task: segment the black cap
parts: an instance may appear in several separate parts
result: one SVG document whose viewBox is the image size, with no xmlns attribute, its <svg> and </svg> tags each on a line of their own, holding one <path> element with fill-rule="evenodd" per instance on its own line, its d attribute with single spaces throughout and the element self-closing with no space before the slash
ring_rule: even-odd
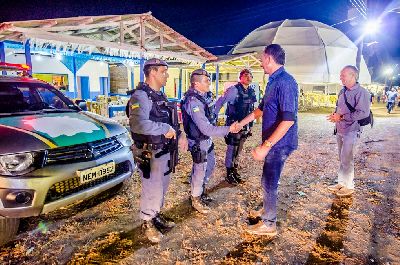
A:
<svg viewBox="0 0 400 265">
<path fill-rule="evenodd" d="M 164 61 L 160 59 L 154 58 L 150 58 L 152 59 L 148 59 L 144 64 L 144 67 L 149 66 L 164 66 L 168 67 L 168 64 Z"/>
<path fill-rule="evenodd" d="M 206 70 L 202 69 L 198 69 L 194 70 L 191 74 L 191 79 L 193 75 L 204 75 L 208 77 L 210 77 L 210 75 Z"/>
</svg>

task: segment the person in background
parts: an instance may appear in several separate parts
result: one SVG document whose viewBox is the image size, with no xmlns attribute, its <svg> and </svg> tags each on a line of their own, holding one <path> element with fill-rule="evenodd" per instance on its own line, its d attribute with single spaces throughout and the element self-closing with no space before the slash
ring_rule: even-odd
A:
<svg viewBox="0 0 400 265">
<path fill-rule="evenodd" d="M 224 95 L 219 98 L 218 99 L 215 105 L 215 113 L 218 114 L 223 105 L 227 104 L 226 111 L 226 121 L 225 125 L 229 126 L 236 121 L 240 121 L 254 111 L 254 103 L 258 101 L 254 90 L 250 85 L 253 78 L 251 71 L 248 69 L 243 69 L 239 75 L 239 82 L 235 85 L 230 87 L 225 91 Z M 251 134 L 251 128 L 253 124 L 252 122 L 245 126 L 244 126 L 242 130 L 237 133 L 230 133 L 224 138 L 227 145 L 227 148 L 225 160 L 225 164 L 227 172 L 225 178 L 228 183 L 236 185 L 242 182 L 242 179 L 237 170 L 238 166 L 238 162 L 237 160 L 243 148 L 244 143 Z"/>
<path fill-rule="evenodd" d="M 387 97 L 387 112 L 389 115 L 392 111 L 395 105 L 395 102 L 398 95 L 396 89 L 393 87 L 386 93 Z"/>
</svg>

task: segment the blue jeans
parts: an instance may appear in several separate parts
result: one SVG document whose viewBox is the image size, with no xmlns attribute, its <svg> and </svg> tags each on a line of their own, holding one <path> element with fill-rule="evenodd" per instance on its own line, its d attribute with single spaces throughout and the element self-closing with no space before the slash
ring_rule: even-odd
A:
<svg viewBox="0 0 400 265">
<path fill-rule="evenodd" d="M 277 219 L 277 206 L 278 188 L 278 184 L 283 167 L 285 162 L 289 155 L 293 152 L 293 148 L 285 147 L 275 148 L 273 147 L 268 154 L 265 159 L 263 169 L 263 173 L 261 183 L 263 190 L 263 202 L 264 212 L 261 217 L 266 225 L 274 225 Z"/>
<path fill-rule="evenodd" d="M 396 102 L 387 102 L 387 108 L 389 113 L 393 110 L 395 103 Z"/>
</svg>

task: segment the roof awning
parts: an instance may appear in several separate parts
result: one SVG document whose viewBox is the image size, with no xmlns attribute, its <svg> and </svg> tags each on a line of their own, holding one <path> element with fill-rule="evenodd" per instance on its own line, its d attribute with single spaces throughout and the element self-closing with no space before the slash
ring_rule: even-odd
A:
<svg viewBox="0 0 400 265">
<path fill-rule="evenodd" d="M 245 68 L 251 69 L 254 71 L 262 71 L 261 64 L 260 55 L 256 52 L 250 52 L 248 53 L 218 56 L 217 60 L 209 62 L 207 66 L 211 67 L 215 67 L 217 64 L 220 68 L 220 72 L 236 72 L 240 71 Z"/>
<path fill-rule="evenodd" d="M 151 11 L 147 13 L 138 14 L 76 17 L 40 20 L 18 21 L 4 22 L 0 24 L 0 41 L 8 40 L 25 43 L 29 38 L 30 47 L 49 48 L 53 48 L 60 51 L 65 51 L 83 53 L 98 53 L 107 55 L 124 57 L 129 58 L 147 58 L 156 57 L 171 61 L 197 64 L 215 60 L 215 56 L 177 32 L 151 15 Z"/>
</svg>

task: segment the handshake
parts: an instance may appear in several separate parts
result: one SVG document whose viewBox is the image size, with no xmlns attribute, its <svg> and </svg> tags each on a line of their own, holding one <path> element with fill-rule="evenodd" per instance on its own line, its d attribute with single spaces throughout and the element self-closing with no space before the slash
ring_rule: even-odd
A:
<svg viewBox="0 0 400 265">
<path fill-rule="evenodd" d="M 243 125 L 242 125 L 237 121 L 235 122 L 234 123 L 230 125 L 229 130 L 230 133 L 238 133 L 243 127 Z"/>
</svg>

